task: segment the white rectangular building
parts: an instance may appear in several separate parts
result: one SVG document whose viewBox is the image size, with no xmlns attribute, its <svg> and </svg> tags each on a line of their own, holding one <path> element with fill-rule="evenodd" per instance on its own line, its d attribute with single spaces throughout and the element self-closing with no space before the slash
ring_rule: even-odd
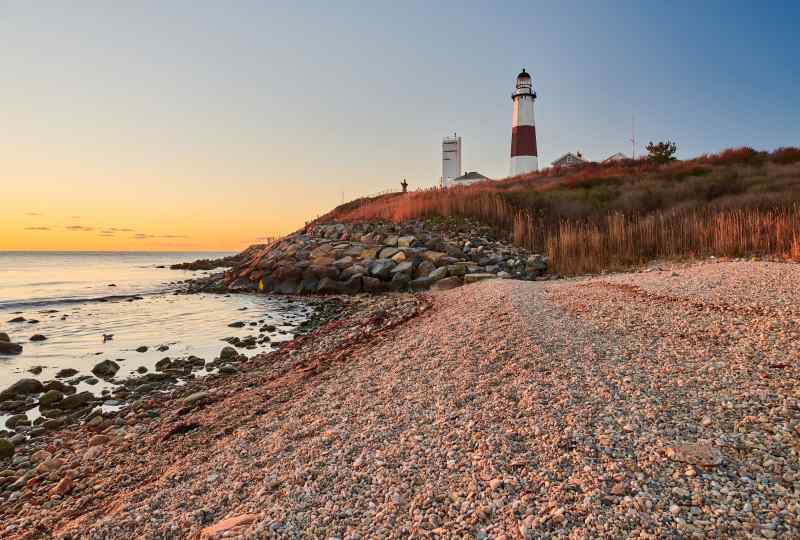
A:
<svg viewBox="0 0 800 540">
<path fill-rule="evenodd" d="M 444 137 L 442 145 L 442 176 L 440 182 L 442 187 L 446 188 L 451 180 L 462 175 L 462 164 L 461 159 L 462 155 L 461 138 L 455 135 Z"/>
</svg>

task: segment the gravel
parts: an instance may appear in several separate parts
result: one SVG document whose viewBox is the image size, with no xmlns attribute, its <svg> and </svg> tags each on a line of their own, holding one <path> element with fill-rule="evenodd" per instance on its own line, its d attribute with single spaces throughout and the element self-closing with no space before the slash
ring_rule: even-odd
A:
<svg viewBox="0 0 800 540">
<path fill-rule="evenodd" d="M 243 373 L 186 386 L 183 398 L 204 390 L 203 399 L 151 401 L 148 406 L 159 415 L 127 417 L 127 422 L 101 428 L 110 439 L 85 462 L 89 436 L 67 440 L 51 453 L 67 459 L 67 476 L 75 481 L 49 497 L 43 484 L 0 493 L 0 535 L 4 538 L 78 536 L 88 538 L 408 538 L 787 538 L 800 536 L 798 441 L 800 437 L 798 342 L 800 266 L 779 263 L 713 262 L 646 273 L 623 274 L 568 281 L 532 282 L 492 280 L 428 296 L 392 295 L 364 301 L 369 307 L 344 317 L 278 351 L 242 365 Z"/>
</svg>

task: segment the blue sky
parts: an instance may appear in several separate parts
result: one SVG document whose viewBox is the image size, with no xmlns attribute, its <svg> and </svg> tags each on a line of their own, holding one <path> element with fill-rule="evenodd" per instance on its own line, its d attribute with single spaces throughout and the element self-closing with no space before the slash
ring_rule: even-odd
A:
<svg viewBox="0 0 800 540">
<path fill-rule="evenodd" d="M 174 1 L 166 2 L 0 2 L 0 42 L 4 50 L 0 80 L 5 126 L 0 135 L 5 164 L 1 173 L 23 192 L 18 204 L 25 205 L 43 194 L 42 185 L 71 185 L 93 205 L 151 204 L 160 220 L 181 200 L 203 212 L 218 211 L 220 199 L 232 208 L 222 211 L 225 220 L 260 211 L 266 232 L 291 229 L 345 199 L 395 186 L 405 176 L 413 187 L 434 185 L 440 173 L 440 137 L 456 131 L 463 137 L 464 167 L 498 178 L 507 173 L 514 75 L 524 66 L 532 74 L 539 97 L 536 106 L 540 161 L 548 163 L 566 151 L 579 149 L 595 160 L 617 151 L 630 152 L 631 116 L 635 114 L 641 151 L 648 140 L 675 139 L 681 158 L 743 144 L 765 149 L 800 144 L 800 108 L 797 104 L 800 43 L 796 29 L 800 11 L 798 2 L 307 2 L 294 3 Z M 119 194 L 93 195 L 99 185 L 119 186 Z"/>
</svg>

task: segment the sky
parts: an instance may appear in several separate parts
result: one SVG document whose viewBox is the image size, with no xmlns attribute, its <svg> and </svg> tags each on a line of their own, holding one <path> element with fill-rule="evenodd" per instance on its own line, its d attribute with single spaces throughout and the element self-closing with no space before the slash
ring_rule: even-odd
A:
<svg viewBox="0 0 800 540">
<path fill-rule="evenodd" d="M 800 10 L 798 2 L 681 1 L 547 2 L 311 1 L 298 2 L 234 1 L 0 1 L 0 250 L 237 250 L 266 237 L 290 232 L 343 201 L 397 187 L 407 177 L 411 189 L 435 186 L 441 173 L 441 138 L 456 131 L 463 139 L 463 167 L 496 179 L 508 175 L 513 83 L 521 67 L 531 73 L 537 93 L 536 116 L 540 163 L 546 165 L 567 151 L 579 150 L 596 161 L 618 151 L 631 154 L 631 125 L 634 115 L 639 153 L 650 140 L 676 140 L 680 159 L 743 145 L 764 149 L 800 145 L 800 36 L 795 29 Z"/>
</svg>

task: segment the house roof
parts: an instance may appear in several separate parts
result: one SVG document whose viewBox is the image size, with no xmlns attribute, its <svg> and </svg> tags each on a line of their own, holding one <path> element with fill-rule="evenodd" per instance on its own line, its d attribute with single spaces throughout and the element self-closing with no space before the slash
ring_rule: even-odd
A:
<svg viewBox="0 0 800 540">
<path fill-rule="evenodd" d="M 626 155 L 620 152 L 618 152 L 603 160 L 602 163 L 604 163 L 616 160 L 629 159 Z"/>
<path fill-rule="evenodd" d="M 489 179 L 481 174 L 475 171 L 469 171 L 463 175 L 451 180 L 454 181 L 472 180 Z"/>
<path fill-rule="evenodd" d="M 587 163 L 589 161 L 584 158 L 572 152 L 567 152 L 567 153 L 558 158 L 551 163 L 555 164 L 563 160 L 565 160 L 571 156 L 574 160 L 581 162 Z"/>
</svg>

